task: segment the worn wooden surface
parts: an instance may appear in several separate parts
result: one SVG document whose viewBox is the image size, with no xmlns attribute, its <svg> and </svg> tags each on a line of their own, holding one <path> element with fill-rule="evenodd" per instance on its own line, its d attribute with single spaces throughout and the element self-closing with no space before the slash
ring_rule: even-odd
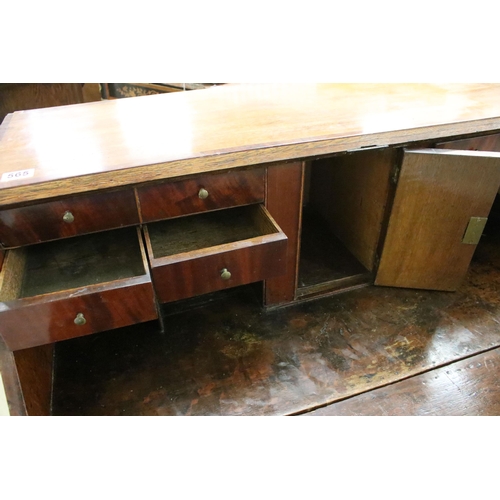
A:
<svg viewBox="0 0 500 500">
<path fill-rule="evenodd" d="M 69 197 L 65 199 L 8 210 L 0 210 L 0 241 L 6 248 L 26 245 L 121 227 L 140 223 L 133 190 L 121 190 L 84 196 Z M 67 222 L 62 219 L 66 212 L 70 212 L 75 219 L 71 222 Z"/>
<path fill-rule="evenodd" d="M 265 171 L 262 167 L 250 170 L 229 172 L 222 174 L 202 175 L 186 180 L 156 184 L 137 189 L 138 196 L 142 218 L 144 222 L 154 221 L 174 217 L 184 216 L 189 214 L 237 206 L 263 202 L 265 190 Z M 200 198 L 199 193 L 202 188 L 208 192 L 207 198 Z"/>
<path fill-rule="evenodd" d="M 497 380 L 500 369 L 500 348 L 498 348 L 405 380 L 304 414 L 306 416 L 422 416 L 426 415 L 443 416 L 500 416 L 500 385 Z"/>
<path fill-rule="evenodd" d="M 154 323 L 69 341 L 58 345 L 54 413 L 58 415 L 279 415 L 300 413 L 375 389 L 469 357 L 500 346 L 500 251 L 500 231 L 488 228 L 478 248 L 468 278 L 456 293 L 370 287 L 337 296 L 266 312 L 260 308 L 260 298 L 247 288 L 235 289 L 233 294 L 180 314 L 164 316 L 168 334 L 156 333 Z"/>
<path fill-rule="evenodd" d="M 431 140 L 500 129 L 500 84 L 271 84 L 267 85 L 226 85 L 195 92 L 182 92 L 19 112 L 7 117 L 0 130 L 0 175 L 9 172 L 34 169 L 33 176 L 2 183 L 0 191 L 0 205 L 3 205 L 191 174 L 307 157 L 376 145 L 390 145 L 423 140 Z"/>
<path fill-rule="evenodd" d="M 488 217 L 492 205 L 500 185 L 500 155 L 496 153 L 468 152 L 429 149 L 405 152 L 383 249 L 375 283 L 379 285 L 453 291 L 461 284 L 477 245 L 461 243 L 471 217 Z"/>
<path fill-rule="evenodd" d="M 271 166 L 267 169 L 267 181 L 266 204 L 267 209 L 288 238 L 286 264 L 286 274 L 266 280 L 265 286 L 264 301 L 266 306 L 272 306 L 294 301 L 297 282 L 300 231 L 301 225 L 304 166 L 304 162 L 295 162 L 290 164 L 283 164 Z"/>
<path fill-rule="evenodd" d="M 376 252 L 387 202 L 390 182 L 390 175 L 397 157 L 397 149 L 382 149 L 382 150 L 359 152 L 313 162 L 311 171 L 310 204 L 321 215 L 335 235 L 360 262 L 370 271 L 374 270 Z"/>
</svg>

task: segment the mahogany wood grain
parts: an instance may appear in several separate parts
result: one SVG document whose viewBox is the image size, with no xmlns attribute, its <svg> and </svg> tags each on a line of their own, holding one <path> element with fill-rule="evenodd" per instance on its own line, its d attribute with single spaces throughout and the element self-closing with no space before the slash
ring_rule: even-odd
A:
<svg viewBox="0 0 500 500">
<path fill-rule="evenodd" d="M 8 84 L 0 84 L 0 123 L 7 114 L 17 111 L 75 104 L 84 102 L 82 84 L 76 83 L 12 83 Z"/>
<path fill-rule="evenodd" d="M 406 151 L 402 165 L 379 268 L 375 281 L 377 285 L 454 291 L 463 280 L 477 245 L 463 244 L 462 239 L 471 217 L 487 217 L 500 185 L 500 154 L 429 149 L 425 150 Z"/>
<path fill-rule="evenodd" d="M 279 276 L 265 280 L 264 301 L 266 306 L 272 306 L 294 301 L 297 284 L 298 263 L 300 236 L 304 174 L 304 162 L 295 162 L 288 164 L 282 164 L 268 167 L 267 176 L 266 207 L 288 238 L 286 262 L 287 273 Z"/>
<path fill-rule="evenodd" d="M 54 353 L 54 344 L 50 344 L 13 352 L 13 354 L 26 408 L 27 416 L 51 416 L 52 385 L 53 381 Z"/>
<path fill-rule="evenodd" d="M 210 232 L 214 238 L 207 242 L 203 225 L 192 227 L 193 218 L 198 216 L 191 216 L 184 240 L 180 241 L 173 241 L 174 248 L 166 241 L 166 246 L 158 242 L 157 227 L 143 227 L 151 266 L 154 286 L 160 302 L 169 302 L 259 281 L 282 274 L 286 271 L 286 258 L 287 238 L 262 206 L 248 207 L 252 217 L 256 216 L 267 219 L 268 223 L 254 223 L 250 230 L 237 228 L 235 233 L 227 234 L 222 224 L 217 224 L 219 230 Z M 222 279 L 221 273 L 226 268 L 231 274 L 230 279 Z M 240 210 L 239 224 L 248 224 Z M 164 233 L 168 239 L 172 233 L 167 227 Z M 256 230 L 262 231 L 263 235 L 257 235 Z M 218 211 L 217 216 L 226 215 Z"/>
<path fill-rule="evenodd" d="M 133 190 L 123 190 L 89 195 L 72 197 L 50 202 L 5 210 L 0 210 L 0 241 L 6 248 L 26 245 L 126 226 L 140 223 Z M 74 222 L 64 222 L 63 217 L 66 212 L 71 212 L 74 218 Z"/>
<path fill-rule="evenodd" d="M 255 203 L 264 202 L 265 181 L 264 177 L 265 171 L 262 167 L 250 170 L 226 172 L 222 174 L 202 175 L 189 179 L 147 186 L 137 189 L 138 198 L 143 222 L 148 222 L 195 213 Z M 198 194 L 202 188 L 208 192 L 207 198 L 201 199 Z"/>
<path fill-rule="evenodd" d="M 2 376 L 2 380 L 10 416 L 26 416 L 27 414 L 26 406 L 16 366 L 14 355 L 12 351 L 8 350 L 1 336 L 0 337 L 0 372 Z"/>
<path fill-rule="evenodd" d="M 397 153 L 396 148 L 373 151 L 357 152 L 324 160 L 313 162 L 311 171 L 310 204 L 320 214 L 334 234 L 361 263 L 369 272 L 374 269 L 376 252 L 387 202 L 390 182 L 390 176 Z"/>
<path fill-rule="evenodd" d="M 226 85 L 196 92 L 181 92 L 28 111 L 14 113 L 0 131 L 0 176 L 7 172 L 34 169 L 34 177 L 1 183 L 0 206 L 112 187 L 271 162 L 308 157 L 376 145 L 390 145 L 500 130 L 500 84 L 299 84 L 293 85 L 273 84 L 268 85 Z"/>
<path fill-rule="evenodd" d="M 303 416 L 468 416 L 500 416 L 500 386 L 498 382 L 498 373 L 500 369 L 500 348 L 492 350 L 419 375 L 357 396 L 304 414 Z"/>
<path fill-rule="evenodd" d="M 9 308 L 0 313 L 1 322 L 0 331 L 8 348 L 13 351 L 69 339 L 133 324 L 157 319 L 155 300 L 151 282 L 146 276 L 124 280 L 106 285 L 94 285 L 82 290 L 55 293 L 42 296 L 3 303 L 4 307 Z M 85 325 L 76 325 L 74 321 L 78 313 L 83 313 L 86 321 Z"/>
</svg>

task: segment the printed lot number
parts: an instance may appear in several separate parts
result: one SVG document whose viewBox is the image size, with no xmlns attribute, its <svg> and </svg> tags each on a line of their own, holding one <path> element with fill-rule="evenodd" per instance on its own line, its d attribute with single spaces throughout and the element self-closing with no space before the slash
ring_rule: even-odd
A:
<svg viewBox="0 0 500 500">
<path fill-rule="evenodd" d="M 3 174 L 0 180 L 1 182 L 5 182 L 33 177 L 35 169 L 27 169 L 23 170 L 15 171 L 11 172 L 7 172 Z"/>
</svg>

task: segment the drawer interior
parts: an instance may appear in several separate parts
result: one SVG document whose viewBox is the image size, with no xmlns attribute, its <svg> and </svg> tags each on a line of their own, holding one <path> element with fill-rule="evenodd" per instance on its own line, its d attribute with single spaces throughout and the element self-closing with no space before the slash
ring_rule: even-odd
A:
<svg viewBox="0 0 500 500">
<path fill-rule="evenodd" d="M 148 224 L 147 229 L 149 236 L 151 250 L 155 259 L 232 243 L 279 232 L 272 222 L 264 216 L 263 210 L 260 205 L 252 205 L 199 214 Z"/>
<path fill-rule="evenodd" d="M 9 281 L 10 299 L 32 297 L 44 294 L 110 282 L 146 274 L 143 258 L 136 228 L 132 227 L 40 244 L 10 251 L 9 260 L 9 276 L 5 284 Z"/>
</svg>

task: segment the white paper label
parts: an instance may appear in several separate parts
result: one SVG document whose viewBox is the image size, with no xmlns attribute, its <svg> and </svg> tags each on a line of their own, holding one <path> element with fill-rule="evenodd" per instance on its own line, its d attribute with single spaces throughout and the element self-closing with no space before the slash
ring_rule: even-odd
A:
<svg viewBox="0 0 500 500">
<path fill-rule="evenodd" d="M 0 180 L 0 182 L 7 182 L 11 181 L 24 179 L 29 178 L 34 176 L 35 169 L 26 169 L 24 170 L 15 171 L 11 172 L 7 172 L 3 174 Z"/>
</svg>

